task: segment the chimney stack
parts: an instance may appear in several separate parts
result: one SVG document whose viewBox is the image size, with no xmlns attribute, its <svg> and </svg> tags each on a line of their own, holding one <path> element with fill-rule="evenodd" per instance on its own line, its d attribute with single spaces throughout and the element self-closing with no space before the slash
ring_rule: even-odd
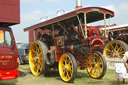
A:
<svg viewBox="0 0 128 85">
<path fill-rule="evenodd" d="M 82 6 L 82 0 L 76 0 L 76 9 L 83 7 Z"/>
</svg>

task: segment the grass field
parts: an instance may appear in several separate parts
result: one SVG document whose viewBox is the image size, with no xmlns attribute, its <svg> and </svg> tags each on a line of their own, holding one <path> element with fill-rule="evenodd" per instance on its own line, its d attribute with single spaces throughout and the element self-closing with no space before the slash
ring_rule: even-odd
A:
<svg viewBox="0 0 128 85">
<path fill-rule="evenodd" d="M 29 65 L 20 65 L 19 67 L 20 73 L 20 77 L 19 75 L 18 79 L 10 80 L 2 81 L 1 80 L 0 85 L 117 85 L 117 82 L 115 72 L 114 70 L 107 70 L 107 72 L 103 78 L 104 79 L 91 79 L 86 71 L 85 69 L 84 71 L 78 70 L 76 79 L 75 79 L 73 83 L 66 83 L 62 81 L 57 71 L 52 71 L 46 76 L 48 77 L 45 77 L 42 75 L 36 77 L 32 75 L 31 71 L 30 73 Z M 120 80 L 121 85 L 127 85 L 128 85 L 128 79 L 124 80 L 126 81 L 125 84 L 122 83 L 122 80 Z"/>
</svg>

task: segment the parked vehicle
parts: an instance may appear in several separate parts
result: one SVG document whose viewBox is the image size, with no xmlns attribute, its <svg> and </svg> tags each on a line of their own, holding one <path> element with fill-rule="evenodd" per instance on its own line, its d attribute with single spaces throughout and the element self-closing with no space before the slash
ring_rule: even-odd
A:
<svg viewBox="0 0 128 85">
<path fill-rule="evenodd" d="M 16 47 L 16 43 L 14 38 L 13 33 L 10 27 L 8 27 L 19 23 L 20 23 L 20 7 L 19 5 L 20 1 L 18 0 L 0 0 L 0 80 L 4 80 L 17 78 L 19 74 L 18 65 L 19 65 L 19 61 L 18 52 Z"/>
<path fill-rule="evenodd" d="M 128 51 L 128 24 L 124 24 L 126 25 L 113 26 L 108 28 L 107 30 L 109 30 L 108 37 L 108 41 L 107 41 L 103 51 L 104 56 L 108 58 L 123 58 L 125 52 Z M 100 30 L 104 31 L 104 28 L 103 28 Z"/>
<path fill-rule="evenodd" d="M 27 64 L 28 62 L 28 58 L 29 48 L 29 44 L 27 42 L 26 44 L 22 43 L 17 43 L 18 54 L 19 58 L 19 64 Z"/>
</svg>

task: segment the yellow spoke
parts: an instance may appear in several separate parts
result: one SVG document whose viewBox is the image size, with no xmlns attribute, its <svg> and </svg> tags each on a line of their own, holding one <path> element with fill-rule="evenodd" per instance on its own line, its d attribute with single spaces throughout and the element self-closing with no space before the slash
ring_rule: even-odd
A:
<svg viewBox="0 0 128 85">
<path fill-rule="evenodd" d="M 40 48 L 38 48 L 37 52 L 39 55 L 40 51 L 41 53 Z"/>
<path fill-rule="evenodd" d="M 70 77 L 68 71 L 66 71 L 67 76 L 66 74 L 67 79 L 71 78 Z"/>
<path fill-rule="evenodd" d="M 40 65 L 39 63 L 37 68 L 39 72 L 39 69 L 41 71 L 42 64 Z"/>
<path fill-rule="evenodd" d="M 115 50 L 118 50 L 118 44 L 116 42 Z"/>
<path fill-rule="evenodd" d="M 121 49 L 117 52 L 121 52 L 124 51 L 124 50 L 121 46 Z"/>
<path fill-rule="evenodd" d="M 124 51 L 120 52 L 118 53 L 120 54 L 124 54 L 126 52 Z"/>
<path fill-rule="evenodd" d="M 113 53 L 107 53 L 108 55 L 113 56 Z"/>
<path fill-rule="evenodd" d="M 34 59 L 31 59 L 29 60 L 33 63 L 31 64 L 36 64 L 35 60 Z"/>
<path fill-rule="evenodd" d="M 100 74 L 102 69 L 100 68 L 99 68 L 98 69 Z"/>
<path fill-rule="evenodd" d="M 98 62 L 95 63 L 99 63 L 100 58 L 98 57 L 96 57 L 96 61 Z"/>
<path fill-rule="evenodd" d="M 92 67 L 92 70 L 91 68 L 90 72 L 92 75 L 92 71 L 94 70 L 94 67 Z"/>
<path fill-rule="evenodd" d="M 35 64 L 34 69 L 34 71 L 37 72 L 37 66 Z"/>
<path fill-rule="evenodd" d="M 36 53 L 35 49 L 32 49 L 32 53 L 33 51 L 36 55 Z"/>
<path fill-rule="evenodd" d="M 37 48 L 37 44 L 35 44 L 35 47 L 37 53 L 38 46 Z"/>
<path fill-rule="evenodd" d="M 110 47 L 114 50 L 115 49 L 111 43 Z"/>
<path fill-rule="evenodd" d="M 112 53 L 112 51 L 111 50 L 107 48 L 106 50 Z"/>
<path fill-rule="evenodd" d="M 94 75 L 96 72 L 96 68 L 94 66 Z"/>
<path fill-rule="evenodd" d="M 63 73 L 67 72 L 65 71 L 67 70 L 63 69 Z"/>
<path fill-rule="evenodd" d="M 38 58 L 39 63 L 41 61 L 42 63 L 43 59 L 41 56 L 40 58 Z"/>
<path fill-rule="evenodd" d="M 122 49 L 121 45 L 117 51 L 121 51 L 119 50 Z"/>
<path fill-rule="evenodd" d="M 93 59 L 94 65 L 96 63 L 95 60 L 95 56 Z"/>
<path fill-rule="evenodd" d="M 40 59 L 41 56 L 42 59 L 42 52 L 41 51 L 38 55 Z"/>
<path fill-rule="evenodd" d="M 38 64 L 42 65 L 42 60 L 38 60 Z"/>
<path fill-rule="evenodd" d="M 95 76 L 99 74 L 97 70 L 97 67 L 95 70 Z"/>
</svg>

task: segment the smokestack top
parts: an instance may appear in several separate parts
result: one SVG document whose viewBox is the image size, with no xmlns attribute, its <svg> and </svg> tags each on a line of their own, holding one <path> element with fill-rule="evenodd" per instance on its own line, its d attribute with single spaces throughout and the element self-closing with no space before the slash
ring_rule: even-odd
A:
<svg viewBox="0 0 128 85">
<path fill-rule="evenodd" d="M 82 0 L 76 0 L 76 9 L 82 8 Z"/>
</svg>

